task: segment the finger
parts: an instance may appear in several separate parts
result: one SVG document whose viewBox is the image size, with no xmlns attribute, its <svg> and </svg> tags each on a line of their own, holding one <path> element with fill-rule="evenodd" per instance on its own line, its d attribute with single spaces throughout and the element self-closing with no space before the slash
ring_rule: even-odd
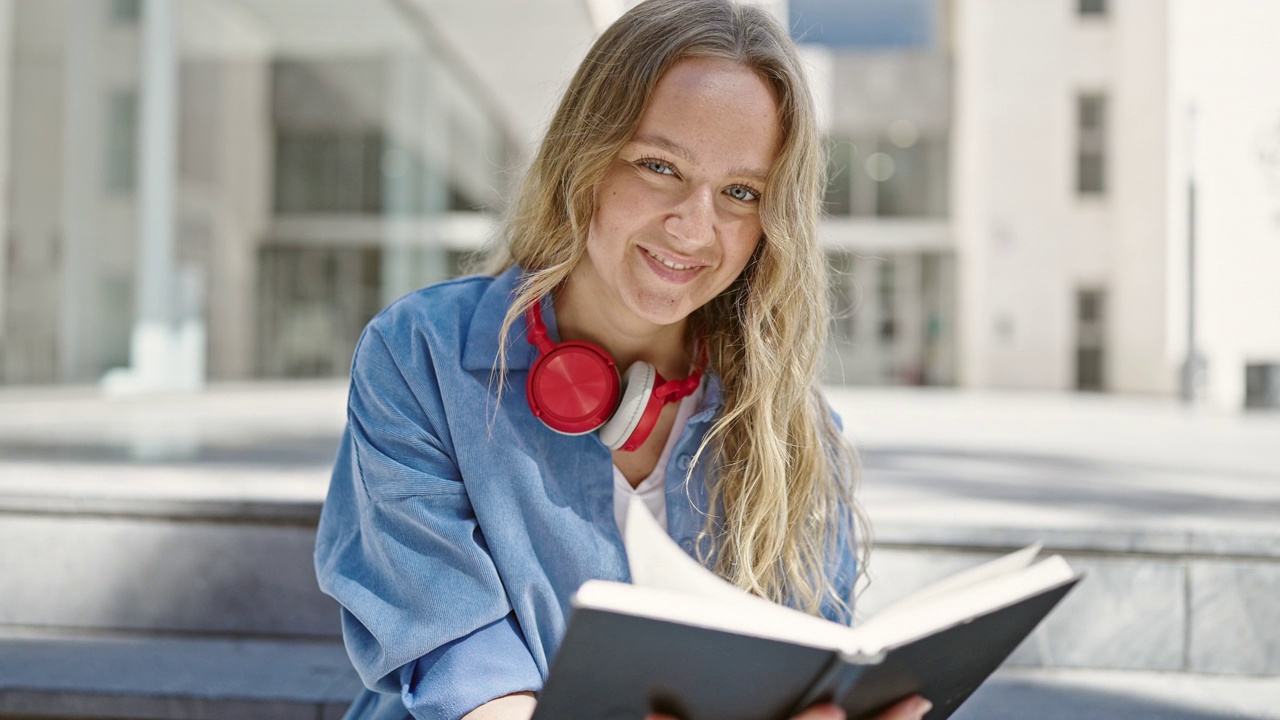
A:
<svg viewBox="0 0 1280 720">
<path fill-rule="evenodd" d="M 932 703 L 920 696 L 916 695 L 905 699 L 884 711 L 875 720 L 920 720 L 932 707 Z"/>
<path fill-rule="evenodd" d="M 799 715 L 794 717 L 793 720 L 845 720 L 846 714 L 843 709 L 836 705 L 832 704 L 824 704 L 812 707 Z"/>
<path fill-rule="evenodd" d="M 668 715 L 652 713 L 646 716 L 645 720 L 678 720 L 678 719 Z"/>
</svg>

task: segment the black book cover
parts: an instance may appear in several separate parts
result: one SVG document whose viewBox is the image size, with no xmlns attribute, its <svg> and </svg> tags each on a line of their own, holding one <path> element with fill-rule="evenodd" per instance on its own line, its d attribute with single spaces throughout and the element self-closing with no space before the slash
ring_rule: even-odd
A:
<svg viewBox="0 0 1280 720">
<path fill-rule="evenodd" d="M 887 652 L 882 661 L 874 665 L 850 665 L 841 663 L 841 670 L 822 687 L 816 687 L 804 705 L 812 704 L 809 699 L 835 699 L 846 711 L 848 720 L 873 719 L 878 712 L 907 696 L 920 694 L 934 704 L 924 720 L 943 720 L 949 717 L 1004 661 L 1078 582 L 1078 578 L 1065 584 L 1026 598 L 1008 607 L 991 612 Z"/>
<path fill-rule="evenodd" d="M 847 663 L 831 650 L 588 608 L 576 609 L 533 719 L 640 720 L 650 711 L 660 711 L 687 720 L 785 720 L 814 702 L 834 699 L 848 711 L 850 720 L 875 717 L 875 713 L 902 698 L 918 692 L 934 703 L 927 720 L 946 719 L 989 676 L 1079 580 L 1073 580 L 886 652 L 875 664 Z"/>
</svg>

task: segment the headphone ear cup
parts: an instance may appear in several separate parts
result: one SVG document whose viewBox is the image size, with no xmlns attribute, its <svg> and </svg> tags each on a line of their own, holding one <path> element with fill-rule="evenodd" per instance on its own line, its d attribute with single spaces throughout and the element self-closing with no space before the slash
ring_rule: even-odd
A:
<svg viewBox="0 0 1280 720">
<path fill-rule="evenodd" d="M 526 382 L 526 395 L 531 411 L 548 427 L 561 434 L 578 435 L 596 430 L 604 425 L 614 414 L 620 394 L 620 382 L 614 360 L 601 348 L 584 341 L 568 341 L 557 344 L 546 354 L 540 353 L 530 369 Z"/>
<path fill-rule="evenodd" d="M 599 429 L 599 435 L 602 442 L 612 450 L 622 449 L 640 424 L 652 397 L 657 377 L 656 369 L 651 364 L 644 362 L 635 362 L 627 370 L 622 380 L 623 385 L 620 402 L 612 417 Z"/>
</svg>

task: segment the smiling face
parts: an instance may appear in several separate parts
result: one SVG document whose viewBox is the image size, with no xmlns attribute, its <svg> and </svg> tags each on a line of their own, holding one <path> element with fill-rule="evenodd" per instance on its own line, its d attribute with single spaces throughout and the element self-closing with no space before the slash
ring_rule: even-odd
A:
<svg viewBox="0 0 1280 720">
<path fill-rule="evenodd" d="M 727 288 L 744 269 L 761 238 L 759 206 L 767 175 L 777 156 L 781 140 L 777 104 L 769 85 L 747 66 L 721 58 L 695 57 L 679 60 L 658 81 L 633 138 L 625 144 L 596 189 L 594 213 L 589 228 L 586 257 L 569 276 L 577 296 L 594 298 L 594 312 L 604 314 L 615 328 L 641 330 L 648 326 L 679 326 L 693 312 Z"/>
</svg>

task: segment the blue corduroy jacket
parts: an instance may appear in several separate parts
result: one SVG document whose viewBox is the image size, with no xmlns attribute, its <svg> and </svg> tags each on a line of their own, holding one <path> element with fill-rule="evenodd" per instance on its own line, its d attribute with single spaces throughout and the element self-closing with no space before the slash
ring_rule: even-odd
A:
<svg viewBox="0 0 1280 720">
<path fill-rule="evenodd" d="M 520 277 L 515 267 L 496 277 L 474 276 L 427 287 L 396 301 L 370 322 L 359 341 L 353 360 L 347 422 L 320 522 L 315 557 L 319 586 L 341 604 L 345 647 L 368 690 L 355 701 L 347 717 L 457 719 L 494 697 L 542 687 L 552 657 L 564 635 L 572 594 L 586 579 L 630 580 L 626 558 L 613 510 L 613 470 L 611 453 L 595 434 L 559 435 L 532 415 L 525 398 L 525 378 L 535 356 L 522 317 L 513 324 L 506 353 L 508 373 L 500 396 L 495 372 L 499 330 Z M 665 476 L 669 535 L 693 556 L 709 498 L 701 461 L 686 483 L 690 461 L 721 408 L 719 382 L 708 372 L 706 393 L 672 450 Z M 851 583 L 855 572 L 851 547 L 840 553 L 839 582 Z M 547 307 L 548 332 L 557 338 L 553 312 Z M 826 615 L 847 622 L 834 608 Z"/>
</svg>

